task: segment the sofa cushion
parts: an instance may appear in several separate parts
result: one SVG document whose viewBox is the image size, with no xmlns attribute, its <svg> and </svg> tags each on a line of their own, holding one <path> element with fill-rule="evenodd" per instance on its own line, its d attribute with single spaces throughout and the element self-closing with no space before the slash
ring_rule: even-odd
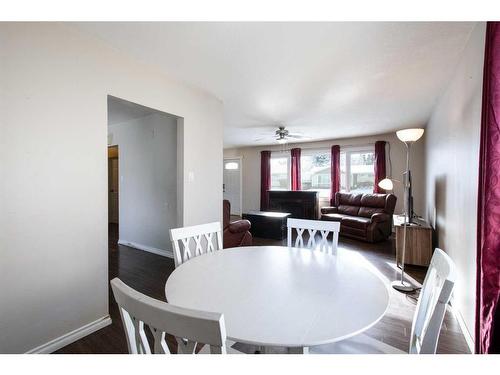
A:
<svg viewBox="0 0 500 375">
<path fill-rule="evenodd" d="M 357 194 L 345 193 L 337 192 L 335 196 L 335 206 L 345 205 L 352 206 L 360 206 L 361 202 L 362 194 Z"/>
<path fill-rule="evenodd" d="M 352 228 L 363 229 L 363 230 L 367 228 L 371 221 L 370 219 L 362 217 L 353 217 L 345 216 L 344 218 L 343 216 L 341 223 L 343 226 L 347 226 Z"/>
<path fill-rule="evenodd" d="M 386 204 L 386 199 L 387 195 L 385 194 L 363 194 L 360 200 L 360 204 L 361 206 L 378 208 L 384 208 Z"/>
<path fill-rule="evenodd" d="M 321 219 L 323 220 L 340 222 L 342 219 L 342 218 L 346 216 L 346 215 L 334 213 L 331 213 L 327 214 L 322 214 Z"/>
<path fill-rule="evenodd" d="M 338 213 L 343 214 L 354 216 L 358 216 L 359 208 L 361 200 L 362 194 L 336 193 L 336 204 L 338 208 Z"/>
<path fill-rule="evenodd" d="M 337 213 L 338 212 L 338 208 L 336 207 L 323 207 L 321 208 L 321 212 L 322 214 L 326 214 Z"/>
<path fill-rule="evenodd" d="M 385 213 L 385 211 L 384 209 L 368 207 L 360 207 L 358 214 L 361 217 L 367 218 L 371 218 L 373 214 L 378 213 Z"/>
<path fill-rule="evenodd" d="M 353 216 L 358 216 L 359 212 L 359 206 L 340 205 L 339 207 L 338 205 L 338 211 L 341 215 L 342 214 Z"/>
<path fill-rule="evenodd" d="M 361 206 L 358 215 L 363 217 L 370 218 L 373 214 L 378 213 L 385 213 L 386 201 L 387 194 L 363 194 L 361 198 L 360 204 Z"/>
</svg>

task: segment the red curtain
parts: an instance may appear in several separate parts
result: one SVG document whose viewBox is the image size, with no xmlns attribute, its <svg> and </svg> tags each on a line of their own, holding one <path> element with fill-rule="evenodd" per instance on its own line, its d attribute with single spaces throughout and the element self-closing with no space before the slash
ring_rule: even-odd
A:
<svg viewBox="0 0 500 375">
<path fill-rule="evenodd" d="M 387 177 L 386 172 L 386 156 L 385 149 L 386 141 L 376 141 L 375 146 L 375 153 L 374 170 L 375 180 L 374 189 L 374 193 L 385 193 L 385 190 L 379 187 L 378 184 L 379 182 Z"/>
<path fill-rule="evenodd" d="M 500 288 L 500 22 L 487 22 L 486 39 L 483 79 L 483 90 L 479 174 L 477 240 L 477 283 L 476 306 L 476 334 L 475 339 L 476 353 L 500 353 L 500 308 L 499 304 Z"/>
<path fill-rule="evenodd" d="M 331 183 L 330 202 L 333 206 L 335 199 L 335 193 L 340 191 L 340 145 L 334 145 L 331 149 Z"/>
<path fill-rule="evenodd" d="M 294 191 L 301 190 L 301 169 L 300 165 L 301 155 L 301 149 L 299 148 L 295 148 L 291 149 L 291 189 Z"/>
<path fill-rule="evenodd" d="M 260 210 L 265 211 L 268 209 L 269 205 L 268 191 L 270 190 L 271 184 L 271 169 L 270 167 L 271 151 L 261 151 L 261 193 Z"/>
</svg>

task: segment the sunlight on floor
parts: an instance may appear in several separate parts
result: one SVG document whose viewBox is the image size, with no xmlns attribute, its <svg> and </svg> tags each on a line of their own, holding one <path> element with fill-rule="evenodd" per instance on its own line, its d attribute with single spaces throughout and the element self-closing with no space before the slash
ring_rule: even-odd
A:
<svg viewBox="0 0 500 375">
<path fill-rule="evenodd" d="M 405 272 L 405 277 L 406 281 L 408 281 L 416 287 L 419 288 L 421 288 L 422 284 L 418 281 Z M 386 264 L 400 274 L 401 270 L 395 263 L 396 262 L 385 262 Z"/>
<path fill-rule="evenodd" d="M 361 265 L 372 272 L 382 280 L 384 284 L 388 284 L 393 280 L 389 280 L 389 278 L 378 270 L 375 266 L 358 251 L 345 248 L 346 247 L 338 246 L 338 255 L 339 259 L 344 258 L 357 264 Z"/>
</svg>

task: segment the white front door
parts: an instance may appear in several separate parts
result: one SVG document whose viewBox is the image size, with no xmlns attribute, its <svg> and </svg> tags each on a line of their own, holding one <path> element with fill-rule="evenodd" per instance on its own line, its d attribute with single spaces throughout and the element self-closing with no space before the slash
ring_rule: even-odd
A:
<svg viewBox="0 0 500 375">
<path fill-rule="evenodd" d="M 232 158 L 230 159 L 224 159 L 223 170 L 223 198 L 228 200 L 231 204 L 231 214 L 236 215 L 241 215 L 241 158 Z"/>
</svg>

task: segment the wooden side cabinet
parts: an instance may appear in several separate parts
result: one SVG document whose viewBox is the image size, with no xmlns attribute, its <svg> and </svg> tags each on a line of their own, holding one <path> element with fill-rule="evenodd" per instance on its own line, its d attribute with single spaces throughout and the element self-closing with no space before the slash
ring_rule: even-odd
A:
<svg viewBox="0 0 500 375">
<path fill-rule="evenodd" d="M 405 264 L 421 266 L 429 266 L 432 255 L 432 228 L 428 223 L 422 220 L 418 220 L 417 222 L 407 226 L 406 241 Z M 403 222 L 403 217 L 394 214 L 394 222 L 396 238 L 396 254 L 397 264 L 400 265 L 402 256 L 403 246 L 403 233 L 404 229 Z"/>
</svg>

